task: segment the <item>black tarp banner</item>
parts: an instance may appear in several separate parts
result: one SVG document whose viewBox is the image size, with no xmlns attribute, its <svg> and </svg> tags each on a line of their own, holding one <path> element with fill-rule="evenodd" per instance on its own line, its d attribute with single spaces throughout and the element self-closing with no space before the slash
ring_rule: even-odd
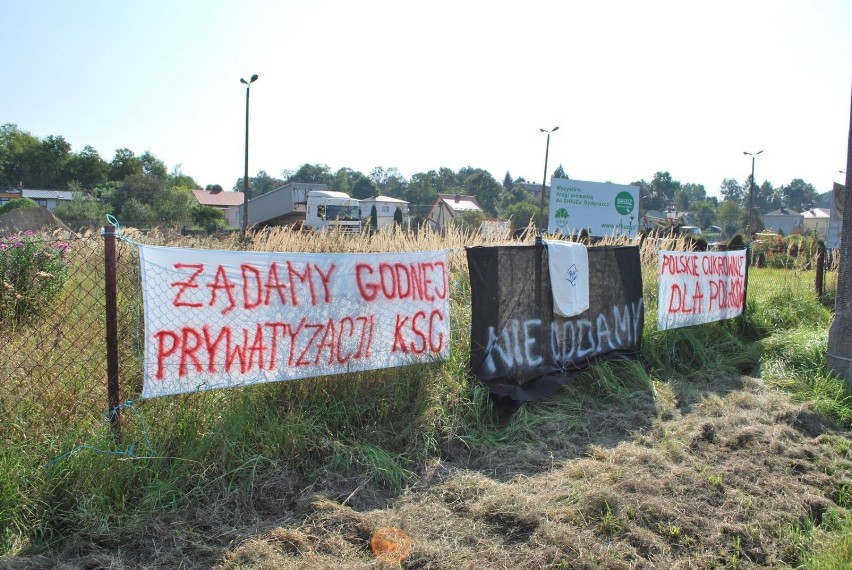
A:
<svg viewBox="0 0 852 570">
<path fill-rule="evenodd" d="M 590 308 L 576 317 L 564 318 L 554 314 L 551 283 L 545 245 L 471 247 L 466 249 L 472 292 L 471 352 L 470 363 L 471 372 L 491 393 L 494 398 L 507 404 L 535 401 L 554 394 L 574 375 L 598 359 L 637 358 L 640 350 L 644 319 L 644 312 L 639 248 L 635 246 L 596 246 L 588 248 Z"/>
</svg>

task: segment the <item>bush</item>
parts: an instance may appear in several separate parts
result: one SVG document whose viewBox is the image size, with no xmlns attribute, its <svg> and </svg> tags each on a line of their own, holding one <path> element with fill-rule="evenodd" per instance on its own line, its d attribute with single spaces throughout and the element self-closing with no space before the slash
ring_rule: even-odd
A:
<svg viewBox="0 0 852 570">
<path fill-rule="evenodd" d="M 0 207 L 0 215 L 6 214 L 8 212 L 18 208 L 31 207 L 39 207 L 38 203 L 28 198 L 20 198 L 18 199 L 14 199 L 10 201 L 4 205 Z"/>
<path fill-rule="evenodd" d="M 805 237 L 798 235 L 793 235 L 786 237 L 775 235 L 767 239 L 758 240 L 752 243 L 752 257 L 756 265 L 780 269 L 810 269 L 815 262 L 817 252 L 821 244 L 815 236 Z"/>
<path fill-rule="evenodd" d="M 67 279 L 68 265 L 65 259 L 68 243 L 52 241 L 45 236 L 39 238 L 31 229 L 19 235 L 13 235 L 0 240 L 0 321 L 0 330 L 7 330 L 24 323 L 26 319 L 43 311 L 57 297 Z"/>
</svg>

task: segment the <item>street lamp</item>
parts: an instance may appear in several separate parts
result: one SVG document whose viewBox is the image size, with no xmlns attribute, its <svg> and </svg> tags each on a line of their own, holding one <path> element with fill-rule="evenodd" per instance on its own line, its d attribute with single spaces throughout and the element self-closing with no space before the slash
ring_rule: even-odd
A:
<svg viewBox="0 0 852 570">
<path fill-rule="evenodd" d="M 540 204 L 539 221 L 540 225 L 539 230 L 539 235 L 543 234 L 544 221 L 543 218 L 544 198 L 547 176 L 547 167 L 549 148 L 550 134 L 560 128 L 557 126 L 549 130 L 541 128 L 540 132 L 547 133 L 547 141 L 542 186 L 540 200 Z"/>
<path fill-rule="evenodd" d="M 258 79 L 258 74 L 253 74 L 248 81 L 240 77 L 240 83 L 246 84 L 246 109 L 245 134 L 244 189 L 243 188 L 244 197 L 243 214 L 241 222 L 241 239 L 244 240 L 246 232 L 248 220 L 249 192 L 248 169 L 249 143 L 249 103 L 250 85 Z"/>
<path fill-rule="evenodd" d="M 755 157 L 763 152 L 763 149 L 755 153 L 750 153 L 743 150 L 743 155 L 748 155 L 752 157 L 752 167 L 749 194 L 749 201 L 748 218 L 749 222 L 748 233 L 749 233 L 748 237 L 752 236 L 754 232 L 753 217 L 753 197 L 755 180 L 754 182 L 754 173 Z"/>
</svg>

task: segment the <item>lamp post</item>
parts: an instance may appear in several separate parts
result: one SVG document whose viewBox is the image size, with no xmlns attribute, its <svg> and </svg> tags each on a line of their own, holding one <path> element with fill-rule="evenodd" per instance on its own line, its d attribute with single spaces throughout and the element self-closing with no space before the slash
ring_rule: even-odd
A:
<svg viewBox="0 0 852 570">
<path fill-rule="evenodd" d="M 245 149 L 244 172 L 244 185 L 243 192 L 244 196 L 243 213 L 241 224 L 241 239 L 245 241 L 245 236 L 248 222 L 249 192 L 248 169 L 249 145 L 249 105 L 250 85 L 258 79 L 258 74 L 253 74 L 248 81 L 240 77 L 240 83 L 246 84 L 246 109 L 245 132 Z"/>
<path fill-rule="evenodd" d="M 545 157 L 544 170 L 540 200 L 539 225 L 540 223 L 539 232 L 539 236 L 543 235 L 544 222 L 543 217 L 544 199 L 547 175 L 547 168 L 549 149 L 550 134 L 559 129 L 559 125 L 549 130 L 541 128 L 540 132 L 548 133 L 547 134 L 546 152 Z"/>
<path fill-rule="evenodd" d="M 763 152 L 763 150 L 753 153 L 743 151 L 743 155 L 748 155 L 752 157 L 752 166 L 750 183 L 749 194 L 749 201 L 748 218 L 749 222 L 747 238 L 752 236 L 754 232 L 753 219 L 753 197 L 755 181 L 754 180 L 754 173 L 755 157 Z"/>
</svg>

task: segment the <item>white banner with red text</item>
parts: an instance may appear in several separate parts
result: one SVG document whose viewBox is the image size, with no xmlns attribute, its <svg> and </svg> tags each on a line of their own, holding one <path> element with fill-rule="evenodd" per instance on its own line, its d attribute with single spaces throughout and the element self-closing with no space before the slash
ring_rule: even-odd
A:
<svg viewBox="0 0 852 570">
<path fill-rule="evenodd" d="M 746 268 L 746 250 L 720 252 L 693 252 L 659 251 L 658 327 L 662 330 L 712 322 L 735 317 L 742 314 L 745 300 Z"/>
<path fill-rule="evenodd" d="M 447 358 L 449 354 L 449 303 L 447 251 L 339 254 L 276 253 L 187 249 L 140 245 L 143 291 L 145 336 L 143 398 L 401 366 Z"/>
</svg>

